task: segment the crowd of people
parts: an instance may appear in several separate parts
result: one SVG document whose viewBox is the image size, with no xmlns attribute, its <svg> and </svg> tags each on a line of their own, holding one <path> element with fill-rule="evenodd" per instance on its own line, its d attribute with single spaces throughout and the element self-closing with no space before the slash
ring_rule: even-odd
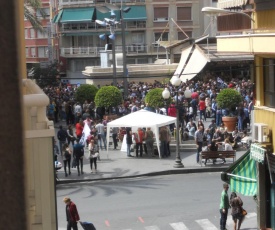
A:
<svg viewBox="0 0 275 230">
<path fill-rule="evenodd" d="M 128 96 L 119 106 L 111 108 L 96 107 L 94 101 L 86 101 L 82 104 L 75 100 L 75 93 L 78 86 L 64 85 L 57 87 L 48 86 L 43 89 L 50 99 L 50 103 L 47 110 L 47 117 L 57 123 L 60 121 L 65 121 L 67 126 L 64 131 L 64 136 L 58 137 L 60 153 L 65 152 L 62 146 L 66 143 L 69 149 L 71 143 L 74 148 L 75 142 L 81 138 L 85 123 L 89 126 L 91 133 L 87 143 L 87 147 L 91 144 L 90 149 L 98 149 L 95 159 L 100 159 L 99 154 L 99 149 L 106 149 L 107 145 L 106 140 L 106 126 L 108 122 L 112 120 L 112 117 L 117 118 L 142 109 L 161 114 L 176 117 L 178 108 L 179 114 L 180 141 L 195 140 L 198 146 L 198 154 L 204 146 L 212 150 L 219 148 L 219 143 L 227 141 L 233 148 L 238 147 L 238 143 L 244 134 L 245 136 L 250 125 L 250 114 L 253 109 L 254 95 L 254 83 L 248 79 L 241 79 L 233 78 L 230 82 L 226 82 L 219 78 L 205 81 L 198 80 L 187 81 L 176 88 L 171 83 L 164 83 L 157 81 L 153 83 L 139 82 L 133 82 L 129 83 Z M 153 132 L 142 127 L 136 132 L 131 133 L 133 139 L 127 138 L 127 156 L 131 156 L 130 152 L 134 143 L 137 157 L 143 155 L 143 151 L 150 156 L 154 157 L 154 149 L 153 147 L 154 139 L 159 138 L 161 144 L 160 148 L 162 157 L 168 157 L 170 153 L 169 149 L 169 145 L 171 138 L 174 134 L 175 124 L 172 124 L 168 127 L 163 127 L 159 130 L 160 136 L 157 138 Z M 236 89 L 243 96 L 243 103 L 235 110 L 238 117 L 238 124 L 234 133 L 228 133 L 222 122 L 221 117 L 227 115 L 227 110 L 219 108 L 216 101 L 216 98 L 221 89 L 229 87 Z M 167 88 L 170 92 L 172 98 L 172 102 L 168 107 L 158 108 L 153 107 L 144 100 L 147 93 L 153 88 Z M 120 128 L 113 128 L 112 133 L 114 149 L 118 149 L 118 141 L 122 141 L 124 134 L 128 134 L 132 130 L 127 130 L 125 126 Z M 207 127 L 203 124 L 207 120 L 211 120 L 211 124 Z M 188 89 L 191 93 L 191 97 L 186 97 L 185 93 Z M 92 158 L 91 171 L 93 163 L 96 170 L 96 161 Z M 117 87 L 122 89 L 122 85 L 118 84 Z M 79 172 L 81 174 L 81 166 Z"/>
</svg>

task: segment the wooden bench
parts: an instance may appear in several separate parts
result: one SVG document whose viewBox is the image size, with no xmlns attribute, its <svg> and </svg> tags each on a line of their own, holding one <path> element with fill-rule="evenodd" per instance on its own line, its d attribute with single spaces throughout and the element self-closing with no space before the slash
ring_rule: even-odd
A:
<svg viewBox="0 0 275 230">
<path fill-rule="evenodd" d="M 231 151 L 204 151 L 200 152 L 200 163 L 202 167 L 202 160 L 205 159 L 205 160 L 207 159 L 228 158 L 232 158 L 234 163 L 236 156 L 236 151 L 235 150 Z"/>
</svg>

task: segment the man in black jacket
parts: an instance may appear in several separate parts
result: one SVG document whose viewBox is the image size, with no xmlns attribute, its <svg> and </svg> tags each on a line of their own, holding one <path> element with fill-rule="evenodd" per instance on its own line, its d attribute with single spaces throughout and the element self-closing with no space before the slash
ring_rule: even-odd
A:
<svg viewBox="0 0 275 230">
<path fill-rule="evenodd" d="M 82 145 L 78 142 L 80 141 L 79 138 L 76 140 L 76 144 L 73 147 L 73 156 L 76 160 L 78 173 L 78 176 L 80 176 L 80 167 L 81 169 L 81 174 L 84 174 L 83 169 L 83 163 L 84 149 L 84 145 Z M 79 164 L 80 162 L 80 166 L 79 168 Z"/>
<path fill-rule="evenodd" d="M 66 130 L 63 129 L 62 125 L 59 126 L 59 131 L 57 133 L 57 137 L 59 141 L 59 149 L 60 151 L 58 152 L 62 153 L 62 147 L 66 142 L 67 137 L 67 133 Z"/>
</svg>

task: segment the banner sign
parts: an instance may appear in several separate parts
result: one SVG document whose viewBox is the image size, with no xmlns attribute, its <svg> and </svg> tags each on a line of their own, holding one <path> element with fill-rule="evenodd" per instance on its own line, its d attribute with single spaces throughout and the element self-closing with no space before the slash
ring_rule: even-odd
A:
<svg viewBox="0 0 275 230">
<path fill-rule="evenodd" d="M 266 150 L 267 149 L 262 148 L 260 145 L 256 144 L 251 144 L 250 151 L 250 155 L 251 159 L 252 159 L 260 163 L 264 163 L 265 156 Z"/>
</svg>

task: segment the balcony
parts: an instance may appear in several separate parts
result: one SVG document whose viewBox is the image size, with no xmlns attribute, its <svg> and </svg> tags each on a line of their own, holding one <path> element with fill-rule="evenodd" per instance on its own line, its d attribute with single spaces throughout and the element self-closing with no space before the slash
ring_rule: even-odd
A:
<svg viewBox="0 0 275 230">
<path fill-rule="evenodd" d="M 66 57 L 99 57 L 100 55 L 100 51 L 106 50 L 105 49 L 105 47 L 69 47 L 67 48 L 61 48 L 60 51 L 61 56 Z M 126 55 L 134 55 L 147 54 L 149 51 L 149 46 L 145 44 L 134 44 L 130 45 L 127 45 L 125 49 L 126 51 Z M 117 53 L 121 53 L 122 51 L 122 46 L 116 45 L 116 51 Z"/>
<path fill-rule="evenodd" d="M 254 54 L 266 54 L 275 53 L 275 46 L 270 45 L 275 43 L 275 30 L 264 30 L 258 29 L 256 30 L 246 30 L 244 31 L 240 34 L 236 34 L 232 35 L 233 31 L 229 32 L 232 34 L 217 36 L 217 50 L 220 52 L 242 52 Z"/>
<path fill-rule="evenodd" d="M 119 4 L 119 5 L 121 4 L 121 0 L 60 0 L 59 3 L 60 6 L 73 5 L 81 5 L 94 4 L 103 3 Z M 143 3 L 146 1 L 144 0 L 123 0 L 123 3 Z"/>
<path fill-rule="evenodd" d="M 59 6 L 74 5 L 81 5 L 85 4 L 84 5 L 96 3 L 95 2 L 94 0 L 59 0 Z"/>
</svg>

